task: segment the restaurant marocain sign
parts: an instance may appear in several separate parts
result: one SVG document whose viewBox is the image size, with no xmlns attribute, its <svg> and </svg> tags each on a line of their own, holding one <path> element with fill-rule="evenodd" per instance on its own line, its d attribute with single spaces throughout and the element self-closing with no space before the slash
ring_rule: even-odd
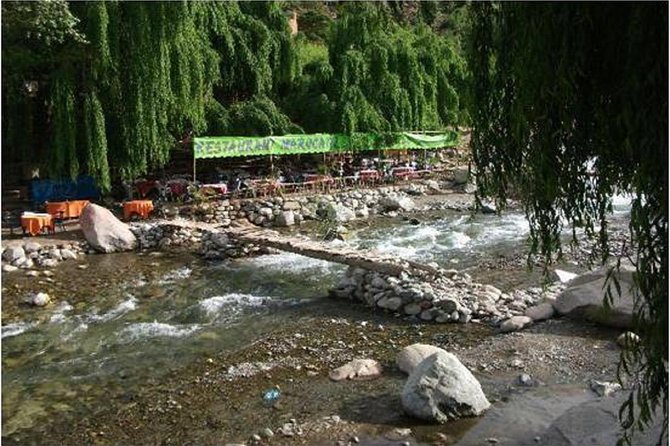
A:
<svg viewBox="0 0 670 446">
<path fill-rule="evenodd" d="M 445 133 L 435 134 L 426 134 L 406 132 L 398 132 L 383 136 L 372 133 L 348 135 L 338 134 L 310 134 L 258 137 L 194 137 L 194 155 L 195 159 L 253 156 L 266 155 L 286 155 L 310 153 L 331 153 L 372 150 L 433 149 L 454 146 L 458 143 L 458 133 L 450 131 Z"/>
</svg>

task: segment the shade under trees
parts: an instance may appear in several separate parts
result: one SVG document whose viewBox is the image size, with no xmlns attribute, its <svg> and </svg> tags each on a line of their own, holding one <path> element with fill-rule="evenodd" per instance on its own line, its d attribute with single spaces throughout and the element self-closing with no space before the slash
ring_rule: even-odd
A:
<svg viewBox="0 0 670 446">
<path fill-rule="evenodd" d="M 472 144 L 480 195 L 495 196 L 501 206 L 512 191 L 520 192 L 531 226 L 532 250 L 550 260 L 560 249 L 560 235 L 565 223 L 599 236 L 604 263 L 607 258 L 607 217 L 613 192 L 632 194 L 630 242 L 635 253 L 632 259 L 638 271 L 634 277 L 644 299 L 636 307 L 634 325 L 643 342 L 637 348 L 623 351 L 620 371 L 633 376 L 633 391 L 621 411 L 623 425 L 627 428 L 626 441 L 633 431 L 649 425 L 656 414 L 664 417 L 667 430 L 668 378 L 668 89 L 668 5 L 659 3 L 499 3 L 474 3 L 470 61 L 474 104 Z M 615 282 L 608 297 L 616 298 Z"/>
</svg>

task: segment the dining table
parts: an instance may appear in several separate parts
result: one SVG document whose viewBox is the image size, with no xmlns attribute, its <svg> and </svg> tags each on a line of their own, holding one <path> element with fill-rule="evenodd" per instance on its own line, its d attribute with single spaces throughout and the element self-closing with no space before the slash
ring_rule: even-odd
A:
<svg viewBox="0 0 670 446">
<path fill-rule="evenodd" d="M 45 206 L 46 208 L 46 212 L 54 217 L 69 219 L 70 218 L 79 218 L 85 206 L 89 204 L 89 200 L 65 200 L 67 201 L 47 202 Z"/>
<path fill-rule="evenodd" d="M 127 201 L 123 203 L 123 214 L 125 220 L 129 220 L 132 216 L 137 215 L 143 219 L 147 219 L 154 208 L 153 202 L 150 200 L 134 200 L 132 201 Z"/>
<path fill-rule="evenodd" d="M 53 233 L 55 229 L 53 217 L 48 213 L 42 213 L 24 212 L 21 217 L 21 225 L 24 232 L 30 234 L 31 236 L 35 236 L 45 231 Z"/>
</svg>

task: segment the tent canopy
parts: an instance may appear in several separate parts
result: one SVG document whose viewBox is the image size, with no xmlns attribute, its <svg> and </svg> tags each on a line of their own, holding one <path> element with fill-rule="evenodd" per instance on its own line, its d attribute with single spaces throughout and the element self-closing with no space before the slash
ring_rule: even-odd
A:
<svg viewBox="0 0 670 446">
<path fill-rule="evenodd" d="M 383 150 L 422 149 L 433 149 L 454 146 L 458 143 L 458 134 L 452 130 L 446 133 L 434 134 L 427 134 L 407 132 L 400 132 L 392 134 L 391 143 L 384 143 L 384 138 L 380 135 L 372 133 L 356 134 L 352 136 L 341 134 L 319 134 L 258 137 L 194 137 L 194 159 L 270 155 L 285 155 L 311 153 L 339 153 L 351 151 Z"/>
</svg>

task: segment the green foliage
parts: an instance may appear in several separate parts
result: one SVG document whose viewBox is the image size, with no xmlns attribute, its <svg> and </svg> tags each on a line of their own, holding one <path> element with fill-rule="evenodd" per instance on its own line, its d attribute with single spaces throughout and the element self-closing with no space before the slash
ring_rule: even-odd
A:
<svg viewBox="0 0 670 446">
<path fill-rule="evenodd" d="M 467 74 L 456 43 L 435 33 L 420 21 L 433 22 L 443 8 L 439 5 L 410 9 L 423 18 L 403 27 L 394 22 L 385 4 L 354 3 L 335 6 L 308 2 L 74 2 L 40 0 L 35 2 L 3 2 L 3 105 L 7 112 L 2 123 L 3 145 L 12 148 L 11 159 L 43 164 L 53 177 L 90 173 L 107 190 L 113 178 L 130 180 L 166 163 L 175 145 L 186 133 L 224 135 L 264 135 L 307 132 L 348 132 L 436 129 L 461 122 L 464 115 L 460 96 Z M 291 11 L 297 11 L 303 34 L 291 38 L 287 19 Z"/>
<path fill-rule="evenodd" d="M 339 99 L 336 108 L 339 119 L 338 127 L 343 131 L 349 133 L 360 131 L 387 131 L 420 129 L 425 130 L 441 128 L 459 123 L 459 103 L 454 84 L 463 80 L 465 74 L 463 61 L 448 40 L 441 38 L 423 24 L 410 29 L 401 27 L 391 21 L 388 13 L 382 6 L 368 3 L 351 3 L 345 5 L 340 18 L 334 25 L 329 43 L 330 63 L 334 67 L 330 91 L 332 96 Z"/>
<path fill-rule="evenodd" d="M 250 100 L 237 103 L 229 109 L 229 126 L 226 133 L 230 135 L 255 136 L 262 136 L 303 133 L 301 128 L 291 123 L 287 116 L 282 113 L 271 100 L 263 96 L 256 96 Z"/>
<path fill-rule="evenodd" d="M 636 387 L 621 412 L 628 441 L 633 430 L 648 425 L 661 404 L 667 430 L 668 376 L 668 235 L 667 218 L 668 180 L 667 157 L 668 144 L 667 99 L 667 6 L 653 3 L 618 3 L 603 6 L 585 3 L 526 4 L 522 3 L 475 3 L 470 65 L 473 76 L 473 154 L 477 169 L 478 195 L 493 195 L 502 207 L 512 188 L 520 189 L 531 226 L 532 252 L 539 252 L 549 261 L 561 248 L 559 235 L 565 221 L 600 237 L 603 263 L 607 258 L 607 214 L 611 207 L 611 193 L 626 192 L 633 196 L 630 228 L 631 244 L 635 250 L 636 280 L 644 299 L 636 306 L 635 329 L 642 339 L 640 346 L 622 354 L 621 368 L 633 374 Z M 596 175 L 592 177 L 587 166 L 591 161 Z"/>
</svg>

